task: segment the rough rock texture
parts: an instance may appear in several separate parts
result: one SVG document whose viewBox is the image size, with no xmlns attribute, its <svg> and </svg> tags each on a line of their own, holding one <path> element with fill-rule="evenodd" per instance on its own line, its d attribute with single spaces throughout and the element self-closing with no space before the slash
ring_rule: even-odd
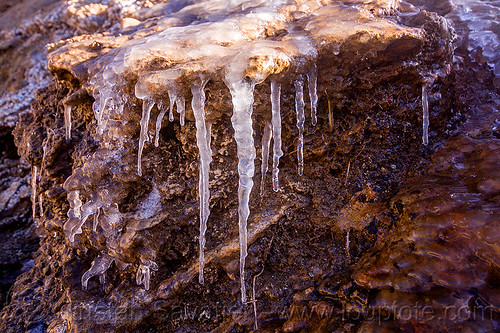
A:
<svg viewBox="0 0 500 333">
<path fill-rule="evenodd" d="M 470 63 L 464 50 L 457 50 L 465 60 L 451 68 L 453 31 L 440 15 L 393 1 L 353 1 L 319 5 L 316 1 L 282 6 L 279 16 L 251 17 L 253 8 L 213 1 L 210 6 L 174 1 L 156 4 L 144 2 L 141 10 L 116 12 L 113 6 L 83 2 L 65 7 L 64 12 L 91 20 L 75 20 L 71 15 L 63 21 L 80 35 L 50 45 L 49 66 L 57 81 L 40 90 L 29 112 L 20 114 L 14 134 L 20 156 L 38 170 L 36 197 L 43 199 L 43 211 L 34 209 L 41 242 L 30 270 L 19 277 L 12 289 L 9 303 L 1 313 L 3 331 L 206 331 L 299 331 L 445 330 L 463 326 L 490 329 L 498 325 L 496 296 L 498 267 L 496 236 L 498 213 L 498 133 L 491 71 Z M 244 78 L 255 81 L 253 130 L 258 157 L 264 125 L 270 118 L 270 78 L 281 82 L 282 136 L 284 154 L 280 161 L 279 191 L 274 194 L 269 180 L 261 197 L 255 185 L 250 197 L 249 244 L 246 266 L 248 303 L 241 304 L 238 258 L 238 157 L 231 119 L 232 108 L 229 76 L 233 64 L 241 65 Z M 205 115 L 211 126 L 210 208 L 205 258 L 205 284 L 198 284 L 199 169 L 195 119 L 190 102 L 200 72 L 207 77 Z M 307 95 L 303 177 L 297 174 L 296 80 L 315 64 L 318 71 L 318 124 L 313 127 Z M 166 104 L 172 76 L 154 76 L 172 68 L 178 94 L 186 98 L 186 125 L 164 119 L 157 147 L 146 141 L 142 155 L 142 177 L 137 174 L 139 139 L 156 134 L 154 121 Z M 451 305 L 479 311 L 487 307 L 486 319 L 437 321 L 420 316 L 402 317 L 399 308 L 424 302 L 438 315 Z M 429 146 L 422 146 L 422 88 L 426 84 L 431 113 Z M 233 37 L 213 27 L 228 17 L 242 35 Z M 481 78 L 473 89 L 484 93 L 472 96 L 459 78 Z M 155 100 L 149 125 L 142 110 L 148 98 Z M 71 109 L 70 139 L 66 140 L 65 115 Z M 77 212 L 90 215 L 87 220 L 78 219 Z M 84 208 L 77 209 L 76 190 Z M 383 324 L 370 314 L 383 314 Z M 171 29 L 182 32 L 172 38 Z M 24 166 L 24 185 L 29 167 Z M 147 94 L 136 93 L 144 86 Z M 467 113 L 469 120 L 460 126 Z"/>
<path fill-rule="evenodd" d="M 35 100 L 37 90 L 47 87 L 52 79 L 47 66 L 47 44 L 61 41 L 75 35 L 94 33 L 105 30 L 118 31 L 132 14 L 136 6 L 145 7 L 145 3 L 123 4 L 111 1 L 104 5 L 88 1 L 32 0 L 15 1 L 1 0 L 0 5 L 0 79 L 0 139 L 1 159 L 0 174 L 2 178 L 0 185 L 0 225 L 3 240 L 0 253 L 0 308 L 4 305 L 9 296 L 9 291 L 16 276 L 30 268 L 32 264 L 32 252 L 38 248 L 38 239 L 31 218 L 30 190 L 31 168 L 17 153 L 12 132 L 20 115 L 29 112 L 31 103 Z"/>
</svg>

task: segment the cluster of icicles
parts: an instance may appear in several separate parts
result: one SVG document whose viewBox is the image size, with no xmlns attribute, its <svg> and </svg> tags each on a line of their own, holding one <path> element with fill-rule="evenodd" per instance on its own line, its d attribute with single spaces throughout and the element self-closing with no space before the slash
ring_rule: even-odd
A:
<svg viewBox="0 0 500 333">
<path fill-rule="evenodd" d="M 233 107 L 233 115 L 231 119 L 234 131 L 237 147 L 239 182 L 238 193 L 239 209 L 240 274 L 242 302 L 246 302 L 245 277 L 245 259 L 247 255 L 247 223 L 250 212 L 249 205 L 250 195 L 253 187 L 254 165 L 256 154 L 253 137 L 252 118 L 255 82 L 245 79 L 234 82 L 226 81 L 230 91 Z M 194 81 L 191 87 L 192 99 L 191 104 L 195 120 L 197 145 L 199 152 L 199 192 L 200 214 L 199 255 L 199 283 L 204 284 L 204 278 L 203 274 L 205 261 L 204 250 L 206 242 L 205 234 L 207 229 L 207 222 L 210 214 L 209 203 L 210 196 L 209 187 L 209 172 L 212 159 L 211 140 L 211 123 L 205 119 L 205 85 L 209 80 L 201 74 L 198 80 Z M 280 104 L 281 84 L 275 79 L 271 79 L 271 108 L 272 116 L 271 121 L 265 124 L 262 137 L 262 176 L 259 193 L 263 195 L 266 173 L 267 175 L 271 140 L 273 139 L 273 154 L 272 177 L 273 190 L 278 191 L 279 158 L 283 155 L 281 145 L 281 127 Z M 155 99 L 149 95 L 144 83 L 140 79 L 135 88 L 136 97 L 143 100 L 142 110 L 141 127 L 138 152 L 137 173 L 142 174 L 141 156 L 146 141 L 150 141 L 148 130 L 151 110 L 156 103 L 160 112 L 156 119 L 155 146 L 158 146 L 158 139 L 162 121 L 167 110 L 160 101 Z M 304 107 L 304 80 L 301 75 L 295 82 L 296 99 L 297 126 L 299 134 L 299 143 L 297 148 L 298 166 L 298 172 L 302 176 L 304 165 L 303 159 Z M 307 74 L 311 109 L 312 124 L 317 125 L 317 69 L 314 65 Z M 172 85 L 168 93 L 170 102 L 169 111 L 169 120 L 174 121 L 173 107 L 174 102 L 180 115 L 180 124 L 184 125 L 185 100 Z"/>
<path fill-rule="evenodd" d="M 238 198 L 240 257 L 240 277 L 242 302 L 246 302 L 245 274 L 245 261 L 247 254 L 247 223 L 250 212 L 249 199 L 253 187 L 254 165 L 256 154 L 253 137 L 252 120 L 254 82 L 246 78 L 235 82 L 227 80 L 231 95 L 233 107 L 233 115 L 231 119 L 234 130 L 237 147 L 239 181 Z M 191 104 L 195 119 L 197 146 L 199 150 L 199 192 L 200 212 L 199 257 L 199 282 L 204 283 L 203 273 L 205 261 L 204 250 L 206 242 L 205 234 L 210 213 L 209 204 L 210 195 L 209 188 L 209 172 L 212 159 L 211 140 L 211 122 L 205 119 L 205 96 L 204 89 L 208 79 L 202 75 L 191 86 L 192 99 Z M 169 121 L 174 121 L 174 105 L 179 115 L 181 125 L 185 125 L 185 99 L 173 81 L 169 82 L 167 89 L 170 107 L 166 108 L 161 99 L 151 96 L 144 82 L 139 80 L 135 89 L 136 97 L 142 100 L 142 117 L 140 123 L 140 137 L 138 147 L 137 170 L 138 175 L 142 175 L 142 153 L 146 142 L 151 142 L 148 131 L 151 111 L 155 104 L 160 111 L 156 120 L 154 146 L 159 146 L 159 134 L 164 116 L 169 112 Z M 273 140 L 272 185 L 274 191 L 278 191 L 279 160 L 283 153 L 281 146 L 281 110 L 280 103 L 281 85 L 275 77 L 270 80 L 271 120 L 266 123 L 263 129 L 261 148 L 262 154 L 260 194 L 263 195 L 270 151 L 271 139 Z M 116 204 L 103 206 L 100 199 L 92 198 L 84 205 L 80 199 L 78 191 L 73 191 L 67 196 L 71 206 L 67 216 L 74 223 L 67 223 L 71 229 L 68 233 L 71 242 L 75 241 L 74 236 L 82 232 L 81 228 L 90 215 L 94 215 L 93 231 L 96 231 L 100 208 L 105 209 L 107 215 L 112 221 L 108 223 L 110 228 L 118 223 L 120 215 Z M 303 174 L 304 164 L 303 154 L 304 142 L 305 105 L 304 98 L 304 77 L 300 74 L 294 82 L 295 95 L 296 124 L 298 131 L 297 160 L 299 176 Z M 314 64 L 306 74 L 307 79 L 311 113 L 311 124 L 316 126 L 318 97 L 317 92 L 317 68 Z M 95 260 L 90 270 L 86 272 L 82 278 L 82 284 L 85 289 L 90 277 L 97 275 L 103 280 L 105 272 L 115 259 L 106 254 Z M 98 133 L 102 134 L 106 127 L 105 118 L 105 109 L 113 107 L 113 99 L 100 92 L 100 97 L 94 106 L 95 115 L 98 122 Z M 423 126 L 423 144 L 427 146 L 429 118 L 427 90 L 428 84 L 422 86 Z M 146 264 L 141 263 L 137 271 L 137 283 L 149 288 L 150 268 L 157 270 L 156 264 L 152 262 Z M 66 139 L 71 140 L 71 106 L 66 106 L 65 113 Z"/>
</svg>

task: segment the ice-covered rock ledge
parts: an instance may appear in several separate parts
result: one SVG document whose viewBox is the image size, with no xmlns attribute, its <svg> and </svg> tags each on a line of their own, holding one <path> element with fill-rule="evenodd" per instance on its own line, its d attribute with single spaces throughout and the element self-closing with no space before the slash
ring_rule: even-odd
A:
<svg viewBox="0 0 500 333">
<path fill-rule="evenodd" d="M 353 91 L 368 91 L 380 85 L 408 85 L 410 93 L 421 92 L 423 129 L 419 134 L 426 145 L 429 114 L 428 95 L 435 81 L 449 73 L 452 33 L 444 19 L 435 14 L 418 11 L 410 5 L 392 0 L 356 1 L 202 1 L 189 5 L 184 2 L 168 2 L 146 9 L 119 34 L 109 34 L 81 36 L 50 46 L 49 67 L 68 92 L 61 103 L 64 110 L 65 140 L 82 148 L 73 154 L 73 171 L 63 184 L 69 204 L 67 219 L 47 223 L 48 219 L 40 219 L 47 229 L 62 227 L 69 242 L 87 256 L 95 256 L 92 265 L 81 277 L 81 286 L 86 290 L 96 275 L 105 284 L 107 271 L 114 262 L 118 269 L 135 275 L 137 283 L 147 291 L 137 291 L 134 302 L 147 305 L 158 299 L 166 299 L 198 274 L 200 283 L 204 282 L 204 265 L 240 251 L 239 273 L 242 303 L 247 301 L 245 269 L 248 242 L 257 239 L 260 232 L 276 221 L 290 204 L 284 203 L 270 204 L 269 212 L 262 208 L 250 217 L 252 195 L 260 189 L 254 187 L 256 148 L 255 137 L 261 138 L 261 193 L 266 195 L 262 200 L 272 202 L 274 194 L 266 190 L 281 191 L 279 165 L 283 152 L 296 155 L 297 175 L 308 174 L 304 156 L 306 129 L 322 131 L 333 128 L 333 112 L 343 107 L 347 99 L 357 98 Z M 199 209 L 199 233 L 198 258 L 162 282 L 151 284 L 151 273 L 171 269 L 157 264 L 165 252 L 168 235 L 152 232 L 153 228 L 167 218 L 171 224 L 188 216 L 193 209 Z M 217 186 L 237 189 L 238 212 L 227 211 L 226 221 L 210 220 L 211 195 L 219 195 Z M 206 226 L 219 230 L 235 224 L 238 219 L 239 238 L 224 238 L 216 249 L 204 255 Z M 185 163 L 190 159 L 163 142 L 165 138 L 178 140 L 184 145 L 197 145 L 199 168 Z M 35 169 L 42 168 L 47 147 L 56 134 L 46 131 L 44 151 L 35 152 L 27 144 L 24 153 Z M 210 171 L 214 154 L 238 160 L 239 185 L 231 175 L 231 163 Z M 180 163 L 183 169 L 184 189 L 174 186 L 176 175 L 158 174 L 165 163 L 171 171 Z M 182 194 L 186 199 L 186 208 L 169 210 L 169 200 Z M 193 205 L 194 173 L 198 169 L 198 205 Z M 227 116 L 231 116 L 232 128 L 217 129 Z M 227 138 L 233 133 L 237 151 L 232 151 Z M 285 135 L 296 139 L 282 141 L 282 127 L 291 132 Z M 93 121 L 89 120 L 89 95 L 92 99 Z M 271 169 L 272 185 L 266 183 L 267 169 Z M 291 107 L 296 118 L 285 117 Z M 363 107 L 370 110 L 368 99 Z M 272 162 L 267 162 L 272 149 Z M 113 297 L 121 293 L 117 287 Z M 36 177 L 33 183 L 36 192 Z"/>
</svg>

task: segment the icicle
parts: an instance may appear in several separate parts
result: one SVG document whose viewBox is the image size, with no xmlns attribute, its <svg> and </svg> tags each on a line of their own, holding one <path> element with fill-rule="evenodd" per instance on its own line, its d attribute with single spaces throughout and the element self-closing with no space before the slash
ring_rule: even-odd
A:
<svg viewBox="0 0 500 333">
<path fill-rule="evenodd" d="M 351 229 L 350 227 L 347 231 L 346 240 L 346 244 L 345 249 L 346 251 L 346 255 L 349 259 L 350 255 L 350 229 Z"/>
<path fill-rule="evenodd" d="M 136 283 L 139 285 L 144 285 L 144 290 L 149 290 L 150 284 L 150 280 L 151 270 L 155 271 L 159 270 L 157 264 L 153 261 L 148 259 L 144 260 L 145 259 L 141 258 L 141 262 L 137 270 L 136 277 Z"/>
<path fill-rule="evenodd" d="M 72 120 L 72 116 L 71 111 L 72 113 L 72 107 L 69 105 L 65 105 L 64 108 L 64 115 L 65 125 L 66 137 L 66 141 L 70 142 L 71 138 Z"/>
<path fill-rule="evenodd" d="M 136 281 L 137 285 L 144 285 L 144 290 L 149 290 L 150 282 L 150 268 L 147 266 L 140 264 L 137 270 L 136 277 Z"/>
<path fill-rule="evenodd" d="M 298 164 L 298 172 L 299 176 L 303 176 L 304 163 L 303 159 L 304 131 L 304 124 L 305 120 L 304 111 L 303 86 L 303 82 L 302 78 L 299 79 L 294 82 L 296 93 L 295 99 L 295 103 L 297 118 L 297 126 L 299 134 L 297 150 Z"/>
<path fill-rule="evenodd" d="M 173 107 L 173 103 L 171 102 L 169 109 L 169 122 L 173 122 L 174 120 Z"/>
<path fill-rule="evenodd" d="M 148 129 L 150 114 L 152 107 L 154 106 L 154 102 L 148 98 L 143 99 L 143 105 L 142 118 L 140 122 L 141 126 L 138 155 L 138 161 L 137 165 L 138 169 L 138 175 L 142 177 L 142 163 L 141 159 L 145 141 L 149 140 Z"/>
<path fill-rule="evenodd" d="M 74 190 L 76 191 L 71 191 L 69 192 L 67 197 L 70 207 L 68 211 L 67 216 L 71 219 L 73 218 L 80 219 L 81 216 L 81 212 L 82 202 L 80 199 L 78 190 Z"/>
<path fill-rule="evenodd" d="M 280 158 L 283 154 L 281 147 L 281 127 L 280 104 L 280 97 L 281 85 L 274 80 L 271 80 L 271 93 L 272 115 L 272 124 L 273 146 L 273 168 L 272 172 L 273 190 L 277 193 L 279 186 L 279 182 L 278 178 L 279 170 L 279 162 Z"/>
<path fill-rule="evenodd" d="M 423 118 L 423 122 L 422 126 L 423 128 L 423 132 L 422 137 L 423 145 L 428 145 L 428 133 L 429 121 L 428 90 L 428 86 L 429 85 L 425 84 L 422 87 L 422 98 Z"/>
<path fill-rule="evenodd" d="M 159 145 L 159 136 L 161 128 L 161 124 L 164 117 L 166 113 L 167 109 L 164 107 L 162 102 L 159 102 L 157 106 L 160 111 L 156 121 L 155 136 L 155 144 L 154 142 L 155 147 L 158 147 Z M 172 105 L 170 108 L 170 113 L 172 113 Z"/>
<path fill-rule="evenodd" d="M 177 111 L 180 115 L 180 125 L 183 126 L 184 126 L 185 122 L 185 100 L 184 96 L 178 96 L 176 102 Z"/>
<path fill-rule="evenodd" d="M 91 266 L 89 270 L 84 273 L 81 279 L 82 287 L 85 290 L 87 290 L 88 280 L 94 276 L 99 275 L 101 283 L 103 282 L 105 273 L 109 268 L 114 260 L 108 255 L 102 255 L 95 259 Z"/>
<path fill-rule="evenodd" d="M 261 176 L 260 193 L 261 197 L 264 193 L 265 180 L 268 169 L 269 150 L 270 146 L 271 139 L 272 133 L 272 126 L 270 122 L 266 122 L 263 132 L 262 141 L 262 151 Z"/>
<path fill-rule="evenodd" d="M 82 233 L 82 227 L 85 223 L 87 221 L 88 217 L 96 213 L 98 209 L 102 206 L 102 202 L 99 196 L 94 196 L 87 202 L 81 207 L 81 217 L 78 219 L 70 219 L 64 226 L 64 230 L 68 237 L 70 242 L 74 242 L 75 235 Z"/>
<path fill-rule="evenodd" d="M 31 185 L 32 191 L 31 195 L 32 207 L 32 213 L 33 221 L 35 221 L 36 213 L 36 206 L 37 200 L 36 202 L 37 196 L 36 198 L 37 186 L 37 180 L 38 168 L 37 166 L 33 166 L 32 170 L 31 181 Z"/>
<path fill-rule="evenodd" d="M 169 100 L 169 119 L 171 118 L 172 120 L 169 121 L 173 121 L 173 110 L 175 104 L 177 100 L 177 93 L 172 90 L 168 90 Z"/>
<path fill-rule="evenodd" d="M 244 80 L 237 82 L 230 82 L 229 86 L 233 105 L 233 114 L 231 119 L 235 134 L 234 134 L 237 145 L 238 166 L 239 180 L 238 196 L 239 206 L 239 227 L 240 249 L 240 278 L 242 303 L 246 303 L 245 270 L 245 261 L 247 254 L 247 221 L 250 213 L 249 206 L 249 200 L 251 191 L 253 186 L 254 164 L 256 154 L 253 137 L 252 119 L 253 105 L 254 99 L 253 95 L 254 89 L 254 83 Z"/>
<path fill-rule="evenodd" d="M 97 228 L 99 220 L 100 209 L 99 207 L 94 215 L 93 228 L 93 232 L 96 232 L 97 230 Z"/>
<path fill-rule="evenodd" d="M 112 100 L 112 97 L 106 95 L 110 93 L 109 88 L 104 88 L 103 91 L 99 91 L 100 99 L 100 103 L 99 110 L 97 116 L 97 120 L 99 132 L 102 133 L 104 128 L 103 118 L 107 108 L 108 108 Z"/>
<path fill-rule="evenodd" d="M 207 225 L 207 221 L 210 214 L 209 203 L 210 194 L 209 191 L 209 174 L 210 164 L 212 160 L 211 148 L 210 147 L 211 135 L 210 131 L 211 127 L 205 120 L 205 109 L 204 111 L 205 97 L 204 88 L 207 80 L 202 79 L 202 82 L 195 83 L 191 88 L 192 94 L 192 108 L 195 119 L 197 143 L 200 158 L 199 175 L 200 216 L 199 255 L 199 281 L 202 285 L 204 282 L 203 272 L 205 260 L 204 253 L 204 249 L 206 241 L 205 236 Z"/>
<path fill-rule="evenodd" d="M 317 67 L 315 64 L 310 70 L 307 75 L 308 83 L 308 87 L 310 99 L 311 109 L 311 122 L 314 127 L 317 123 L 317 105 L 318 101 L 317 90 Z"/>
<path fill-rule="evenodd" d="M 43 217 L 44 216 L 43 205 L 43 193 L 41 193 L 39 197 L 39 211 L 40 217 Z"/>
</svg>

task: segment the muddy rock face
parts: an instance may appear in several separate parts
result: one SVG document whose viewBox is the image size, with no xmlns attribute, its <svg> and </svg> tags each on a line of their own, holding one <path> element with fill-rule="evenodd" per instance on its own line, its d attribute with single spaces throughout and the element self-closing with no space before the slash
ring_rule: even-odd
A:
<svg viewBox="0 0 500 333">
<path fill-rule="evenodd" d="M 17 163 L 26 191 L 19 194 L 27 214 L 22 220 L 40 236 L 40 247 L 11 290 L 9 301 L 0 314 L 4 331 L 92 332 L 107 331 L 287 331 L 353 331 L 447 329 L 451 327 L 494 328 L 497 322 L 496 278 L 498 257 L 495 232 L 498 216 L 497 128 L 493 78 L 486 65 L 470 62 L 465 47 L 456 49 L 454 28 L 443 16 L 448 10 L 426 11 L 403 1 L 233 1 L 101 3 L 82 1 L 54 5 L 52 12 L 69 32 L 64 38 L 41 32 L 52 82 L 40 84 L 29 110 L 13 112 Z M 468 311 L 489 309 L 481 318 L 437 321 L 422 316 L 400 317 L 398 308 L 421 303 L 440 316 L 451 306 Z M 471 94 L 458 76 L 483 79 L 473 87 L 483 94 Z M 1 195 L 16 187 L 10 179 Z M 382 323 L 371 314 L 383 313 Z"/>
</svg>

